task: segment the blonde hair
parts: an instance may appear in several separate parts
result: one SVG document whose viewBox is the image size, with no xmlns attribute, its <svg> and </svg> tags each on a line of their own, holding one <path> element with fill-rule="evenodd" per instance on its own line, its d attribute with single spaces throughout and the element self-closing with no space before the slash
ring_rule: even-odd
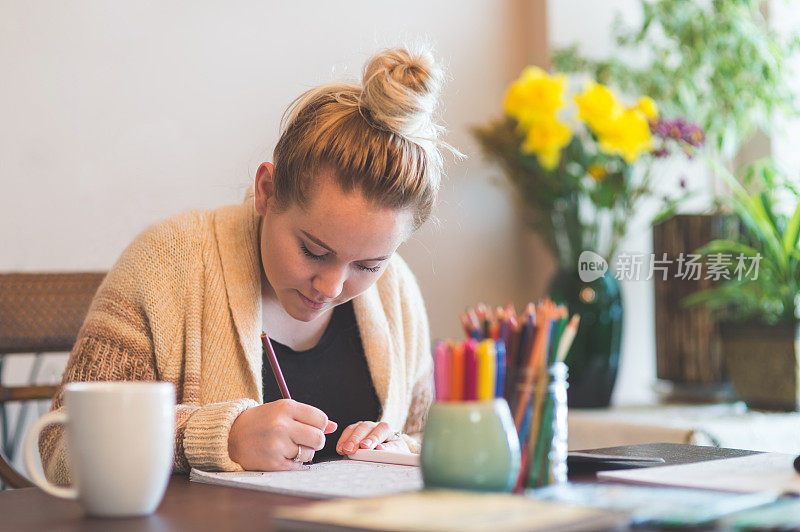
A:
<svg viewBox="0 0 800 532">
<path fill-rule="evenodd" d="M 432 211 L 443 173 L 443 162 L 439 147 L 444 146 L 458 153 L 438 139 L 444 129 L 433 120 L 445 74 L 427 50 L 410 51 L 403 48 L 393 48 L 378 53 L 367 62 L 363 70 L 361 83 L 331 83 L 307 91 L 291 104 L 284 115 L 283 132 L 274 150 L 274 196 L 279 210 L 295 204 L 305 206 L 316 185 L 316 174 L 323 169 L 331 168 L 339 186 L 347 193 L 357 188 L 368 199 L 384 207 L 413 210 L 415 229 L 424 223 Z"/>
</svg>

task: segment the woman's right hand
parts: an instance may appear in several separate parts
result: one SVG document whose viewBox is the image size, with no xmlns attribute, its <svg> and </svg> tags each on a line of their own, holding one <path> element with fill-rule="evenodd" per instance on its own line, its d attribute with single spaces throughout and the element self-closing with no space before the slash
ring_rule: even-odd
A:
<svg viewBox="0 0 800 532">
<path fill-rule="evenodd" d="M 302 462 L 307 462 L 313 459 L 315 451 L 322 449 L 325 443 L 325 435 L 335 431 L 338 424 L 329 420 L 324 412 L 312 406 L 289 399 L 282 399 L 244 410 L 235 419 L 230 431 L 228 441 L 228 450 L 230 458 L 246 470 L 274 471 L 283 470 L 294 470 L 302 468 Z M 301 446 L 300 462 L 292 461 L 298 455 L 298 446 Z"/>
</svg>

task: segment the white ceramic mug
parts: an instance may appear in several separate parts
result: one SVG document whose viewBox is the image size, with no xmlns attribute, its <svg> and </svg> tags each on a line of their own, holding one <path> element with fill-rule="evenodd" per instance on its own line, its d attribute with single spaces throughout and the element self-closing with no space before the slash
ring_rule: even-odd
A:
<svg viewBox="0 0 800 532">
<path fill-rule="evenodd" d="M 46 492 L 58 497 L 78 500 L 89 515 L 115 517 L 151 514 L 162 499 L 172 469 L 175 426 L 175 388 L 169 382 L 76 382 L 66 384 L 64 391 L 64 409 L 59 412 L 50 412 L 38 420 L 29 431 L 25 441 L 24 452 L 25 464 L 33 482 Z M 73 487 L 59 487 L 47 481 L 37 466 L 39 433 L 48 425 L 61 423 L 65 426 L 66 449 Z"/>
</svg>

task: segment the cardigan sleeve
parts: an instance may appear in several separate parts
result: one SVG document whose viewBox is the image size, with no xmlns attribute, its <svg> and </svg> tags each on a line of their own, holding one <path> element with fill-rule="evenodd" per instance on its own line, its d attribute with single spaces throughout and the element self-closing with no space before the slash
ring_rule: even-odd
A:
<svg viewBox="0 0 800 532">
<path fill-rule="evenodd" d="M 220 403 L 200 405 L 198 400 L 186 401 L 182 395 L 184 370 L 169 378 L 159 375 L 157 357 L 182 356 L 182 305 L 193 262 L 192 248 L 182 227 L 194 222 L 189 215 L 147 229 L 126 250 L 109 273 L 96 294 L 63 374 L 61 386 L 53 400 L 52 410 L 62 409 L 64 385 L 74 381 L 144 381 L 171 380 L 177 391 L 176 425 L 173 469 L 185 473 L 190 467 L 234 471 L 243 469 L 229 458 L 227 448 L 228 434 L 235 418 L 245 409 L 257 404 L 253 399 L 241 399 Z M 53 425 L 43 431 L 39 443 L 44 472 L 51 481 L 61 484 L 70 483 L 70 478 L 62 426 Z M 180 257 L 170 256 L 178 252 Z"/>
<path fill-rule="evenodd" d="M 410 378 L 410 397 L 408 414 L 403 430 L 403 438 L 412 452 L 419 452 L 421 447 L 422 432 L 433 397 L 433 361 L 430 348 L 430 331 L 425 305 L 417 282 L 413 274 L 406 264 L 403 262 L 398 264 L 404 337 L 408 370 Z"/>
<path fill-rule="evenodd" d="M 257 403 L 249 398 L 201 406 L 182 404 L 176 405 L 176 419 L 173 469 L 178 472 L 187 472 L 191 467 L 229 471 L 241 471 L 241 467 L 230 459 L 227 450 L 227 439 L 230 428 L 238 414 Z M 83 337 L 77 342 L 63 376 L 62 385 L 54 399 L 52 409 L 60 411 L 63 407 L 63 391 L 65 383 L 77 381 L 157 381 L 154 366 L 148 362 L 148 357 L 128 351 L 106 340 L 93 337 Z M 44 430 L 38 442 L 44 471 L 49 480 L 58 484 L 69 484 L 71 476 L 69 470 L 62 427 L 53 425 Z"/>
</svg>

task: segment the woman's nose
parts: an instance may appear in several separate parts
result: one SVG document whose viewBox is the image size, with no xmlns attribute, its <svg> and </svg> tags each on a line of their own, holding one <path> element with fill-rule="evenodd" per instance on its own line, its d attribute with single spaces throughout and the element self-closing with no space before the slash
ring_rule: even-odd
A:
<svg viewBox="0 0 800 532">
<path fill-rule="evenodd" d="M 339 269 L 330 269 L 316 276 L 312 283 L 312 287 L 324 297 L 327 299 L 335 299 L 341 294 L 345 279 L 345 275 L 343 271 Z"/>
</svg>

